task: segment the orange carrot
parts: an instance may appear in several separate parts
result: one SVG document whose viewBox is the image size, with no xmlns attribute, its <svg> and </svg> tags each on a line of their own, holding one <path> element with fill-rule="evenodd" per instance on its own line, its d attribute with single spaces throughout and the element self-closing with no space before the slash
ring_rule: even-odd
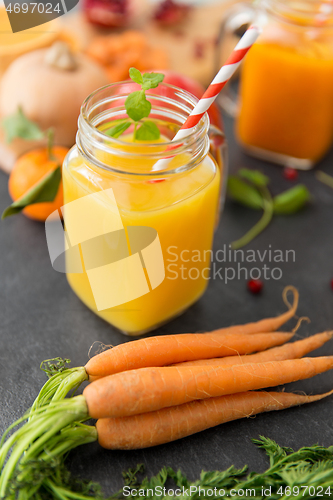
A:
<svg viewBox="0 0 333 500">
<path fill-rule="evenodd" d="M 108 449 L 137 449 L 149 447 L 177 440 L 220 424 L 265 412 L 284 409 L 320 400 L 332 394 L 332 391 L 325 394 L 310 396 L 281 392 L 248 392 L 196 401 L 156 411 L 128 417 L 98 419 L 96 426 L 100 445 Z"/>
<path fill-rule="evenodd" d="M 169 365 L 180 362 L 199 359 L 248 354 L 266 349 L 273 346 L 280 345 L 288 341 L 294 334 L 277 332 L 268 334 L 264 333 L 249 335 L 235 335 L 210 333 L 202 334 L 184 334 L 145 338 L 135 341 L 121 344 L 90 359 L 85 367 L 90 379 L 101 377 L 129 370 L 145 367 L 153 367 Z"/>
<path fill-rule="evenodd" d="M 229 356 L 222 358 L 217 358 L 189 361 L 177 364 L 176 366 L 221 366 L 262 362 L 273 361 L 280 361 L 288 359 L 295 359 L 303 357 L 306 354 L 318 348 L 331 339 L 333 335 L 333 331 L 328 331 L 326 332 L 320 333 L 298 341 L 269 349 L 264 351 L 249 355 L 237 356 Z"/>
<path fill-rule="evenodd" d="M 295 315 L 299 297 L 298 292 L 294 287 L 290 286 L 284 289 L 283 298 L 289 308 L 287 312 L 275 318 L 270 318 L 245 325 L 229 327 L 202 334 L 188 334 L 170 335 L 146 338 L 122 344 L 101 353 L 91 358 L 85 367 L 91 381 L 95 379 L 123 371 L 145 367 L 170 365 L 170 364 L 199 359 L 220 357 L 232 354 L 230 352 L 226 354 L 219 346 L 221 339 L 228 335 L 244 335 L 269 332 L 275 331 Z M 264 350 L 277 344 L 266 345 L 264 341 L 262 347 L 245 352 L 234 346 L 235 354 L 244 354 Z M 287 300 L 288 291 L 293 291 L 294 300 L 292 306 Z"/>
<path fill-rule="evenodd" d="M 228 366 L 168 367 L 146 368 L 119 373 L 96 380 L 86 387 L 83 392 L 88 406 L 89 413 L 92 418 L 119 417 L 139 414 L 185 403 L 194 400 L 220 396 L 275 386 L 311 377 L 319 373 L 325 372 L 333 367 L 333 356 L 328 357 L 308 358 L 241 365 Z"/>
</svg>

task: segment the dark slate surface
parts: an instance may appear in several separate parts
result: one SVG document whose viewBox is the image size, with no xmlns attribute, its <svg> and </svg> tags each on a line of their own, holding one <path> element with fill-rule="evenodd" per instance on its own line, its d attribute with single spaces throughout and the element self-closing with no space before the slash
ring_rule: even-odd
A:
<svg viewBox="0 0 333 500">
<path fill-rule="evenodd" d="M 0 396 L 1 417 L 0 426 L 1 432 L 30 405 L 46 378 L 38 366 L 43 359 L 58 356 L 70 357 L 74 366 L 86 363 L 89 348 L 95 340 L 114 345 L 129 340 L 90 312 L 71 291 L 64 276 L 53 271 L 48 256 L 43 225 L 29 220 L 20 215 L 1 222 L 0 299 L 1 303 Z M 333 276 L 333 232 L 332 227 L 333 191 L 318 182 L 313 171 L 300 174 L 300 181 L 307 185 L 315 198 L 314 204 L 296 216 L 276 217 L 270 227 L 248 247 L 255 250 L 294 249 L 296 256 L 295 262 L 272 264 L 282 268 L 282 279 L 266 281 L 263 295 L 253 296 L 247 290 L 244 278 L 226 283 L 220 279 L 211 281 L 205 296 L 182 316 L 160 329 L 157 333 L 169 333 L 203 331 L 242 322 L 252 321 L 284 311 L 281 295 L 284 285 L 293 284 L 301 291 L 299 314 L 310 316 L 311 324 L 301 326 L 300 335 L 304 336 L 333 327 L 333 292 L 330 287 L 330 281 Z M 266 463 L 263 453 L 255 448 L 249 439 L 260 434 L 276 439 L 280 444 L 297 448 L 317 442 L 326 446 L 333 444 L 332 414 L 333 402 L 333 398 L 309 406 L 260 416 L 224 425 L 178 442 L 143 451 L 127 452 L 112 452 L 101 449 L 97 444 L 85 446 L 71 454 L 72 470 L 89 478 L 100 481 L 107 494 L 121 486 L 121 471 L 140 462 L 145 462 L 148 473 L 154 474 L 164 465 L 180 468 L 194 480 L 202 469 L 223 469 L 232 465 L 241 466 L 247 463 L 255 470 L 263 469 Z M 220 249 L 241 235 L 255 223 L 259 214 L 227 202 L 215 240 L 215 248 Z M 227 131 L 230 148 L 231 172 L 242 166 L 260 169 L 272 178 L 272 191 L 276 194 L 292 185 L 284 179 L 280 168 L 246 157 L 234 142 L 230 122 Z M 333 386 L 333 373 L 327 373 L 309 381 L 292 384 L 291 388 L 315 393 L 330 390 Z M 7 176 L 0 173 L 0 212 L 10 201 L 7 191 Z M 333 175 L 333 152 L 319 167 Z M 333 354 L 332 342 L 320 350 L 317 354 Z M 221 263 L 217 267 L 231 267 L 237 264 Z M 261 262 L 247 266 L 263 267 Z"/>
</svg>

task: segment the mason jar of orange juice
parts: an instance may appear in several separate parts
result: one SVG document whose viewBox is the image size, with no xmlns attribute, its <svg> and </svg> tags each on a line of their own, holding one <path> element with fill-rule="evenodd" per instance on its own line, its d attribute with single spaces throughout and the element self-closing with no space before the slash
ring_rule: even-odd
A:
<svg viewBox="0 0 333 500">
<path fill-rule="evenodd" d="M 109 131 L 127 117 L 124 105 L 126 97 L 138 87 L 135 83 L 124 82 L 99 89 L 87 98 L 82 107 L 76 144 L 66 157 L 63 168 L 64 206 L 63 210 L 66 241 L 66 269 L 68 281 L 74 292 L 91 310 L 126 334 L 137 335 L 153 329 L 181 313 L 202 296 L 209 282 L 212 241 L 223 197 L 224 180 L 226 173 L 224 133 L 210 125 L 207 113 L 187 138 L 172 143 L 172 156 L 168 150 L 171 140 L 197 102 L 194 96 L 181 89 L 164 84 L 145 94 L 152 105 L 149 120 L 159 127 L 160 139 L 153 141 L 134 139 L 133 125 L 117 138 L 108 135 Z M 169 161 L 156 163 L 169 155 Z"/>
<path fill-rule="evenodd" d="M 230 92 L 224 94 L 223 99 L 226 106 L 234 111 L 236 116 L 236 134 L 247 152 L 255 156 L 280 164 L 306 170 L 312 168 L 330 149 L 333 139 L 333 2 L 326 0 L 260 0 L 254 4 L 238 4 L 224 21 L 222 27 L 223 44 L 229 39 L 231 34 L 245 28 L 250 21 L 260 24 L 263 28 L 262 34 L 247 55 L 241 68 L 239 98 L 236 108 Z"/>
</svg>

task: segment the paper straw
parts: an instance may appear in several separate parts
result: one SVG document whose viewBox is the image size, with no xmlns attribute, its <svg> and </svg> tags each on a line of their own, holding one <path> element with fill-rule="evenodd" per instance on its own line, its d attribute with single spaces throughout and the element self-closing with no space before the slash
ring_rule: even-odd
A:
<svg viewBox="0 0 333 500">
<path fill-rule="evenodd" d="M 176 141 L 190 135 L 192 131 L 213 103 L 220 92 L 230 79 L 240 65 L 243 59 L 258 37 L 261 32 L 260 28 L 256 26 L 251 26 L 245 33 L 238 43 L 226 62 L 219 71 L 205 92 L 175 136 L 172 141 Z M 170 160 L 176 155 L 171 155 L 157 161 L 153 167 L 153 171 L 161 170 L 165 168 Z M 166 150 L 171 150 L 179 146 L 174 146 L 170 145 Z"/>
</svg>

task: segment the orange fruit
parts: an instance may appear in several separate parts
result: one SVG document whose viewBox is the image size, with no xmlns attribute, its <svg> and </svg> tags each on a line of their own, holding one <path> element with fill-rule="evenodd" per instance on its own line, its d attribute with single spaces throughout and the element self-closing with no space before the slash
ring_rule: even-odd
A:
<svg viewBox="0 0 333 500">
<path fill-rule="evenodd" d="M 58 146 L 52 147 L 52 153 L 57 160 L 50 160 L 48 157 L 48 152 L 46 147 L 33 150 L 22 155 L 17 161 L 10 175 L 8 187 L 11 198 L 15 201 L 22 196 L 43 177 L 52 170 L 55 170 L 59 165 L 61 166 L 69 148 Z M 38 220 L 45 221 L 48 216 L 63 205 L 63 197 L 62 180 L 54 201 L 50 202 L 37 203 L 27 207 L 22 211 L 25 215 L 33 219 Z"/>
</svg>

